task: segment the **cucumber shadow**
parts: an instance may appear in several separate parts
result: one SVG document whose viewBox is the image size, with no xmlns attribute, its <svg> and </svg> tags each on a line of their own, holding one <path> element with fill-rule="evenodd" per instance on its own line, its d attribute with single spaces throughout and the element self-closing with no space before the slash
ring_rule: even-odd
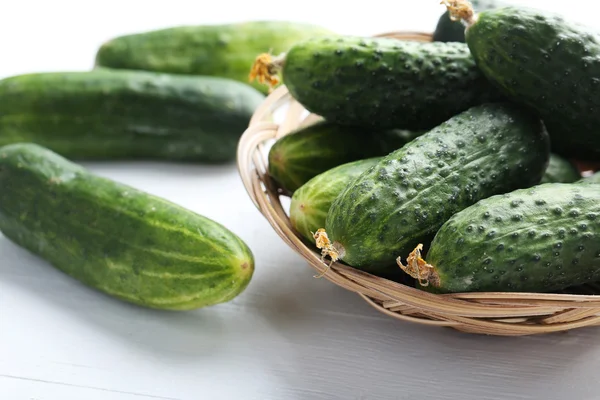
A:
<svg viewBox="0 0 600 400">
<path fill-rule="evenodd" d="M 92 326 L 94 331 L 100 331 L 107 336 L 112 336 L 118 341 L 125 342 L 127 347 L 137 347 L 156 356 L 160 359 L 174 359 L 178 362 L 189 361 L 223 351 L 227 340 L 226 315 L 218 309 L 219 305 L 191 311 L 170 311 L 149 309 L 116 299 L 83 284 L 65 274 L 35 255 L 17 246 L 0 234 L 0 253 L 2 257 L 0 264 L 0 279 L 24 295 L 33 298 L 38 303 L 49 305 L 60 313 L 68 313 L 79 325 Z"/>
</svg>

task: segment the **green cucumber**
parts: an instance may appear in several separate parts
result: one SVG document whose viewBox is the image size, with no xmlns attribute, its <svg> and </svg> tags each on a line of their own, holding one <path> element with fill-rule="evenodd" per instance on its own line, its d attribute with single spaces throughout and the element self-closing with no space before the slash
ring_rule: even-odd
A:
<svg viewBox="0 0 600 400">
<path fill-rule="evenodd" d="M 484 199 L 456 214 L 445 223 L 436 234 L 425 260 L 413 257 L 405 264 L 398 261 L 404 270 L 421 282 L 417 286 L 429 291 L 439 293 L 492 291 L 513 292 L 550 292 L 600 280 L 600 186 L 557 183 L 548 183 Z"/>
<path fill-rule="evenodd" d="M 250 21 L 234 23 L 206 25 L 180 26 L 142 32 L 116 37 L 103 44 L 97 51 L 95 62 L 97 66 L 122 69 L 130 69 L 193 75 L 218 76 L 248 83 L 248 71 L 258 54 L 271 51 L 277 53 L 287 51 L 289 47 L 298 41 L 320 36 L 333 35 L 332 31 L 324 27 L 304 23 L 280 21 Z M 266 93 L 264 85 L 254 84 L 254 87 Z"/>
<path fill-rule="evenodd" d="M 405 41 L 389 38 L 367 38 L 348 36 L 318 38 L 297 43 L 285 54 L 261 66 L 263 79 L 271 76 L 277 71 L 281 72 L 284 83 L 292 96 L 308 110 L 331 122 L 342 124 L 384 129 L 428 130 L 458 113 L 478 104 L 502 99 L 499 93 L 486 79 L 477 67 L 466 44 L 454 43 Z"/>
<path fill-rule="evenodd" d="M 581 179 L 581 174 L 576 166 L 571 161 L 552 153 L 550 155 L 549 164 L 542 178 L 540 183 L 572 183 Z"/>
<path fill-rule="evenodd" d="M 236 81 L 212 77 L 191 77 L 148 72 L 100 69 L 88 71 L 35 73 L 0 79 L 0 146 L 20 142 L 34 142 L 72 160 L 145 159 L 216 163 L 229 162 L 235 159 L 238 139 L 247 127 L 254 110 L 264 101 L 264 95 L 252 88 Z"/>
<path fill-rule="evenodd" d="M 459 21 L 454 21 L 450 18 L 449 11 L 447 11 L 441 15 L 433 34 L 433 40 L 443 42 L 465 42 L 465 25 Z M 482 11 L 500 8 L 504 4 L 493 0 L 471 0 L 471 3 L 476 11 Z"/>
<path fill-rule="evenodd" d="M 351 127 L 325 121 L 321 121 L 306 127 L 300 128 L 276 141 L 269 151 L 268 159 L 269 163 L 268 167 L 270 176 L 277 182 L 282 189 L 292 193 L 313 177 L 332 168 L 351 161 L 385 155 L 401 147 L 409 141 L 423 133 L 422 131 L 389 130 L 372 132 L 363 128 Z"/>
<path fill-rule="evenodd" d="M 473 56 L 482 73 L 511 101 L 530 107 L 538 113 L 544 121 L 552 142 L 552 151 L 564 157 L 586 161 L 599 159 L 600 153 L 600 36 L 591 28 L 566 20 L 561 16 L 541 10 L 523 7 L 506 7 L 474 14 L 465 0 L 456 0 L 462 10 L 452 11 L 461 15 L 467 23 L 466 40 Z"/>
<path fill-rule="evenodd" d="M 323 242 L 317 244 L 324 256 L 342 260 L 347 264 L 375 274 L 395 267 L 395 257 L 406 254 L 418 244 L 428 240 L 452 215 L 482 199 L 492 195 L 532 186 L 538 183 L 547 167 L 549 156 L 549 140 L 541 122 L 537 116 L 509 103 L 491 103 L 474 107 L 454 117 L 383 158 L 380 162 L 351 183 L 334 201 L 327 216 Z M 329 240 L 330 246 L 324 245 Z"/>
<path fill-rule="evenodd" d="M 307 182 L 295 191 L 291 199 L 290 210 L 290 221 L 292 225 L 305 239 L 314 244 L 315 243 L 314 234 L 317 230 L 325 225 L 327 214 L 332 203 L 335 199 L 349 183 L 365 171 L 376 164 L 382 158 L 378 157 L 359 160 L 337 166 L 314 177 Z"/>
<path fill-rule="evenodd" d="M 41 257 L 57 269 L 87 285 L 116 298 L 145 307 L 172 310 L 189 310 L 229 301 L 241 293 L 249 283 L 254 271 L 254 259 L 251 250 L 240 238 L 221 224 L 165 200 L 120 183 L 93 174 L 84 168 L 41 146 L 30 143 L 20 143 L 0 147 L 0 232 L 16 244 Z"/>
</svg>

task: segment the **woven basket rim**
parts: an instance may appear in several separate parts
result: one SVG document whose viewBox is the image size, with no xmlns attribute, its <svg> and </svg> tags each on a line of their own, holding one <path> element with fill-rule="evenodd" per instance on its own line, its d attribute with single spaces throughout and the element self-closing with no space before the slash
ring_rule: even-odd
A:
<svg viewBox="0 0 600 400">
<path fill-rule="evenodd" d="M 339 262 L 332 263 L 330 267 L 322 261 L 318 249 L 309 247 L 292 227 L 289 218 L 280 201 L 280 196 L 286 196 L 269 176 L 266 143 L 280 138 L 298 128 L 319 121 L 320 116 L 308 113 L 289 93 L 285 85 L 281 85 L 271 93 L 255 111 L 249 125 L 240 138 L 237 151 L 237 168 L 245 188 L 254 204 L 284 242 L 303 257 L 320 276 L 338 286 L 356 293 L 377 310 L 393 318 L 426 325 L 449 327 L 463 332 L 492 335 L 515 336 L 539 334 L 570 330 L 587 326 L 600 325 L 600 296 L 593 294 L 494 292 L 458 293 L 438 295 L 372 275 Z M 403 40 L 432 41 L 432 36 L 429 32 L 384 32 L 372 37 L 389 37 Z M 272 121 L 272 114 L 283 105 L 289 105 L 283 122 L 279 124 Z"/>
</svg>

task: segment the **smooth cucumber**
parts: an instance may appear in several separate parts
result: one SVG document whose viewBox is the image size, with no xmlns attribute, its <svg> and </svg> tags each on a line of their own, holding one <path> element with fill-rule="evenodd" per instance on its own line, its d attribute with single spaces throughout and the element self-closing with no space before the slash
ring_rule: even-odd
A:
<svg viewBox="0 0 600 400">
<path fill-rule="evenodd" d="M 301 128 L 279 139 L 270 149 L 268 159 L 270 176 L 275 179 L 282 188 L 292 193 L 313 177 L 332 168 L 351 161 L 385 155 L 401 147 L 415 137 L 419 136 L 424 131 L 389 130 L 383 131 L 377 131 L 356 127 L 350 127 L 325 121 L 321 121 L 306 127 Z"/>
<path fill-rule="evenodd" d="M 443 42 L 465 42 L 465 25 L 460 21 L 454 21 L 450 18 L 449 11 L 445 11 L 440 17 L 433 34 L 433 40 Z M 492 0 L 469 0 L 477 13 L 478 12 L 502 7 L 505 4 Z"/>
<path fill-rule="evenodd" d="M 293 227 L 307 240 L 315 244 L 314 233 L 325 225 L 327 215 L 330 207 L 335 198 L 340 194 L 347 185 L 365 171 L 376 164 L 382 158 L 378 157 L 359 160 L 337 166 L 318 175 L 311 179 L 295 191 L 291 199 L 290 210 L 290 221 Z"/>
<path fill-rule="evenodd" d="M 561 16 L 535 9 L 512 6 L 482 12 L 472 17 L 464 16 L 469 25 L 466 31 L 466 40 L 480 71 L 511 101 L 530 107 L 539 113 L 547 127 L 551 139 L 553 152 L 562 156 L 582 160 L 597 160 L 600 155 L 600 36 L 591 28 L 567 20 Z"/>
<path fill-rule="evenodd" d="M 297 43 L 287 53 L 282 60 L 275 60 L 273 65 L 280 64 L 283 81 L 292 96 L 308 110 L 323 117 L 328 121 L 348 125 L 393 129 L 424 130 L 430 129 L 472 106 L 501 99 L 499 92 L 486 80 L 477 67 L 466 44 L 454 43 L 406 41 L 388 38 L 368 38 L 344 36 L 318 38 Z"/>
<path fill-rule="evenodd" d="M 93 174 L 82 167 L 43 147 L 29 143 L 7 145 L 0 149 L 0 231 L 11 241 L 44 259 L 59 270 L 89 286 L 119 299 L 146 307 L 175 310 L 185 310 L 203 307 L 231 300 L 242 292 L 250 282 L 254 269 L 254 259 L 251 250 L 239 237 L 219 223 L 165 200 L 120 183 Z"/>
<path fill-rule="evenodd" d="M 487 198 L 457 213 L 442 226 L 435 236 L 427 255 L 419 269 L 421 273 L 419 287 L 436 293 L 489 291 L 516 292 L 549 292 L 600 280 L 600 186 L 557 183 L 549 183 Z M 409 271 L 416 277 L 414 263 L 407 263 Z"/>
<path fill-rule="evenodd" d="M 334 201 L 327 216 L 325 231 L 333 247 L 329 249 L 323 246 L 324 255 L 331 254 L 352 266 L 374 273 L 396 268 L 395 257 L 408 254 L 419 243 L 426 242 L 452 215 L 482 199 L 493 195 L 535 185 L 539 182 L 548 164 L 549 154 L 549 139 L 538 117 L 509 103 L 491 103 L 474 107 L 454 117 L 383 158 L 380 162 L 351 183 Z"/>
<path fill-rule="evenodd" d="M 540 183 L 572 183 L 581 179 L 581 174 L 576 166 L 570 161 L 553 153 L 550 154 L 549 164 L 542 178 Z"/>
<path fill-rule="evenodd" d="M 254 110 L 264 101 L 264 95 L 242 83 L 216 77 L 190 77 L 146 72 L 102 69 L 89 71 L 35 73 L 6 78 L 0 81 L 0 145 L 22 142 L 38 143 L 72 160 L 145 159 L 215 163 L 229 162 L 235 159 L 238 139 L 247 127 Z"/>
<path fill-rule="evenodd" d="M 103 44 L 98 50 L 96 56 L 96 65 L 113 68 L 144 70 L 180 74 L 212 76 L 218 76 L 248 83 L 248 70 L 258 54 L 271 51 L 276 54 L 286 51 L 296 42 L 314 37 L 335 34 L 327 28 L 311 24 L 281 21 L 251 21 L 245 22 L 224 24 L 180 26 L 142 32 L 116 37 Z M 266 87 L 254 83 L 254 87 L 266 93 Z"/>
</svg>

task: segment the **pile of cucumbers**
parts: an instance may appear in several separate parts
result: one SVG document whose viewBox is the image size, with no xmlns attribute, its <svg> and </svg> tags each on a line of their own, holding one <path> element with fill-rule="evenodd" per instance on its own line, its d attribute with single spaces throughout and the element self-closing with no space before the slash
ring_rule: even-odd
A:
<svg viewBox="0 0 600 400">
<path fill-rule="evenodd" d="M 42 72 L 10 77 L 0 80 L 0 232 L 14 243 L 41 257 L 58 269 L 87 285 L 116 298 L 142 306 L 170 310 L 189 310 L 229 301 L 241 293 L 249 284 L 255 268 L 253 253 L 246 243 L 226 227 L 217 222 L 168 201 L 115 181 L 95 175 L 81 166 L 79 162 L 89 160 L 157 160 L 166 162 L 227 163 L 235 160 L 237 143 L 267 91 L 263 86 L 249 84 L 247 70 L 258 51 L 283 51 L 300 39 L 333 34 L 319 26 L 287 22 L 254 21 L 221 25 L 176 27 L 113 38 L 98 49 L 94 68 L 88 71 Z"/>
<path fill-rule="evenodd" d="M 411 284 L 434 293 L 494 291 L 505 292 L 557 292 L 600 280 L 600 177 L 584 178 L 574 162 L 600 162 L 600 35 L 590 29 L 540 9 L 454 0 L 449 0 L 431 42 L 333 35 L 301 41 L 277 56 L 262 53 L 251 67 L 252 75 L 262 82 L 282 82 L 297 101 L 323 119 L 312 126 L 301 128 L 276 142 L 269 152 L 269 172 L 283 192 L 291 196 L 290 221 L 300 236 L 322 252 L 324 262 L 338 261 L 372 274 Z"/>
</svg>

